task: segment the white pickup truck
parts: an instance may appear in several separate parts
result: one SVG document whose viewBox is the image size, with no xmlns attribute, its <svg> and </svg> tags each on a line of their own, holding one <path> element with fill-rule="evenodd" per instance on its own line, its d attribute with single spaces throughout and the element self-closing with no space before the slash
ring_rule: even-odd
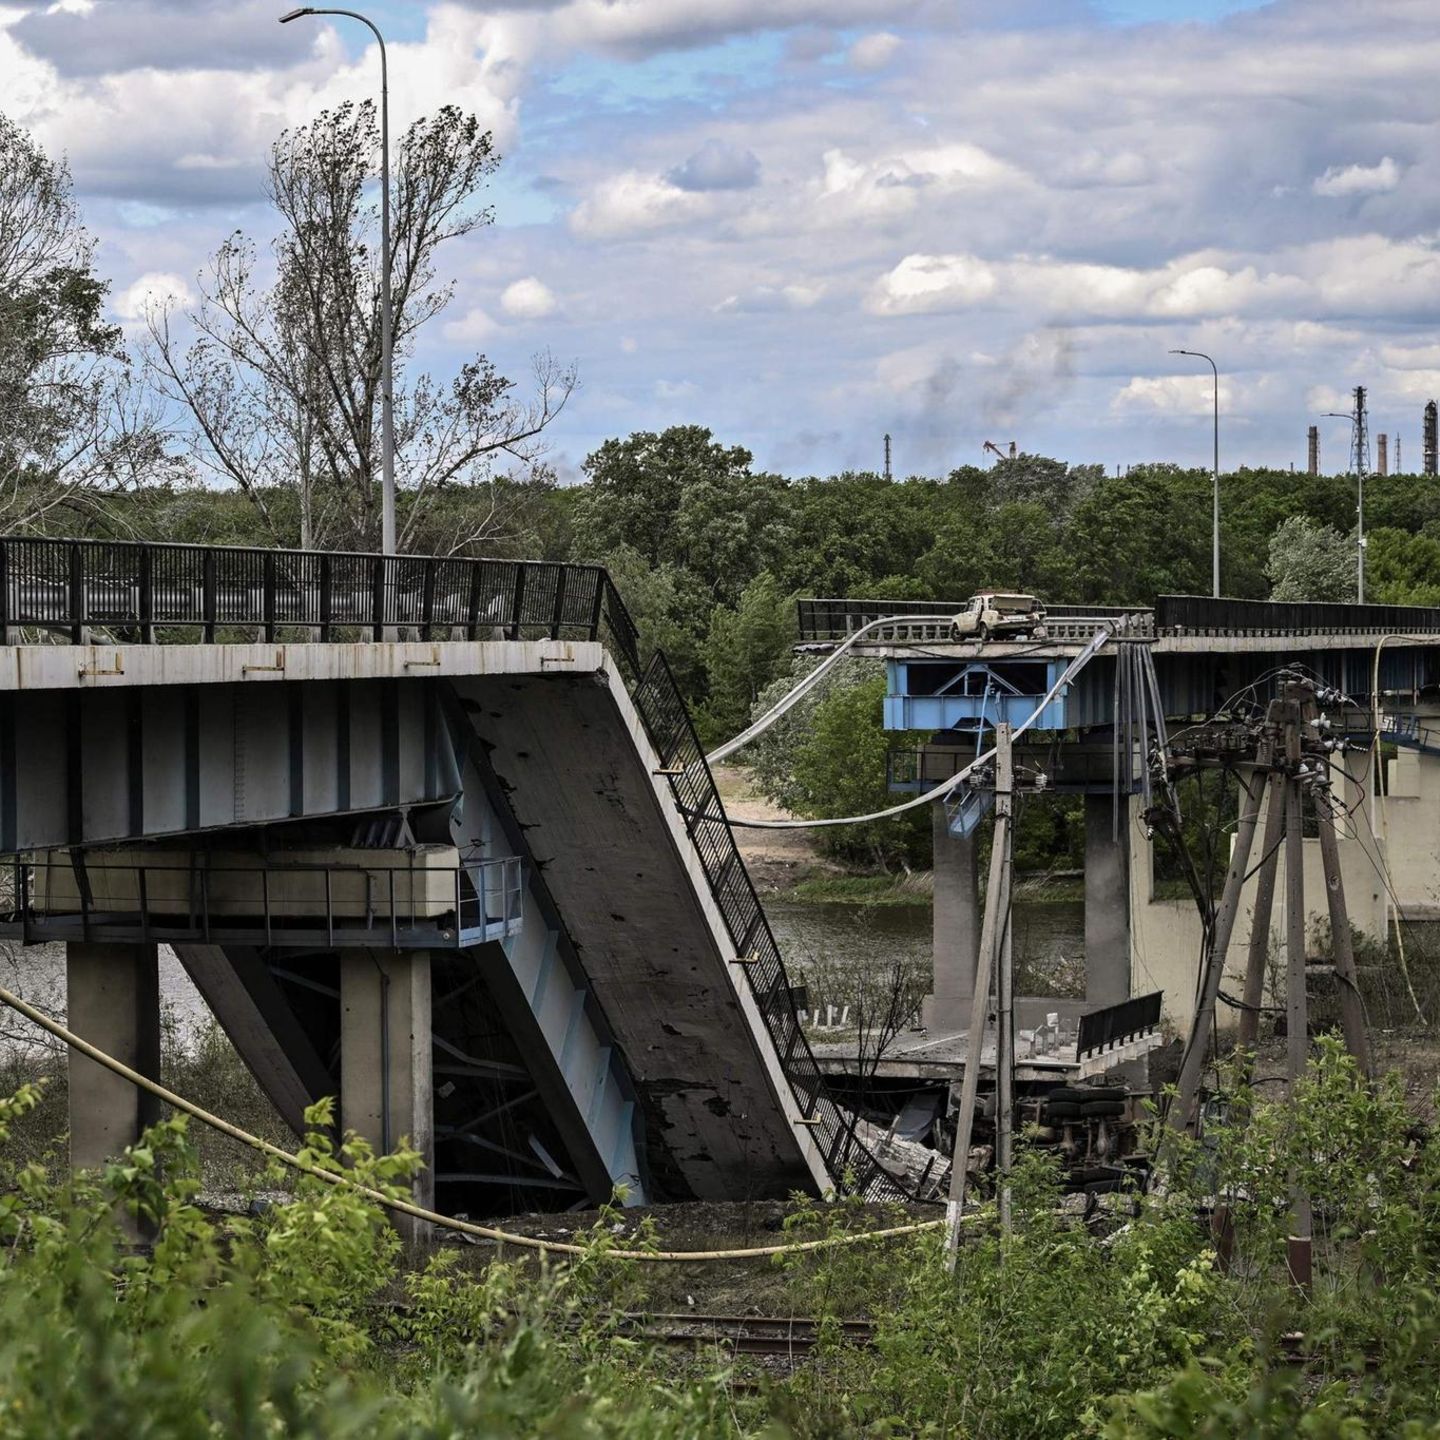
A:
<svg viewBox="0 0 1440 1440">
<path fill-rule="evenodd" d="M 1032 595 L 1004 592 L 982 592 L 973 597 L 966 609 L 953 617 L 953 633 L 956 640 L 978 639 L 982 644 L 995 636 L 1042 639 L 1046 635 L 1044 606 L 1038 598 Z"/>
</svg>

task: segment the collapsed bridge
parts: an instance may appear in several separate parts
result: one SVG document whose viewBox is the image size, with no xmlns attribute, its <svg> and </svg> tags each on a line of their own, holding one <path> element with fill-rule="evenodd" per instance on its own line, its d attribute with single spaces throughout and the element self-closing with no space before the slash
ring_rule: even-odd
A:
<svg viewBox="0 0 1440 1440">
<path fill-rule="evenodd" d="M 428 1161 L 416 1197 L 443 1210 L 486 1213 L 625 1200 L 771 1198 L 850 1182 L 872 1198 L 906 1195 L 831 1096 L 801 1029 L 783 960 L 741 860 L 682 698 L 661 654 L 642 666 L 633 624 L 604 570 L 591 566 L 0 538 L 0 854 L 5 860 L 0 935 L 23 945 L 64 943 L 71 1028 L 146 1074 L 158 1067 L 157 945 L 171 945 L 266 1093 L 292 1127 L 319 1096 L 338 1093 L 342 1124 L 387 1147 L 407 1135 Z M 131 1087 L 78 1055 L 71 1060 L 72 1163 L 94 1165 L 133 1139 L 148 1117 Z"/>
</svg>

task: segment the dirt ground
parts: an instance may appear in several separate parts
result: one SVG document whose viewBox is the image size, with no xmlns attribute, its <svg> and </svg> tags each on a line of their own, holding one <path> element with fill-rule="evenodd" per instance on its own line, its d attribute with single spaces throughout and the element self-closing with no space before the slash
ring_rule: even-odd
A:
<svg viewBox="0 0 1440 1440">
<path fill-rule="evenodd" d="M 640 1278 L 647 1306 L 658 1311 L 781 1316 L 793 1313 L 793 1287 L 787 1270 L 772 1257 L 745 1260 L 641 1265 Z M 818 1236 L 818 1229 L 787 1233 L 782 1222 L 795 1206 L 780 1201 L 696 1202 L 625 1209 L 610 1225 L 617 1247 L 631 1248 L 644 1220 L 653 1221 L 655 1243 L 661 1250 L 694 1251 L 764 1247 Z M 597 1210 L 560 1214 L 530 1213 L 495 1222 L 502 1229 L 529 1236 L 571 1242 L 605 1220 Z M 940 1206 L 920 1205 L 843 1206 L 844 1229 L 869 1230 L 917 1221 L 932 1221 L 944 1215 Z M 496 1255 L 497 1247 L 481 1244 L 465 1247 L 479 1267 Z M 509 1260 L 524 1253 L 509 1246 L 497 1249 Z M 816 1204 L 818 1212 L 841 1211 L 842 1207 Z"/>
<path fill-rule="evenodd" d="M 800 878 L 819 873 L 843 874 L 845 869 L 818 853 L 809 831 L 763 830 L 736 828 L 734 834 L 743 860 L 758 891 L 771 894 L 790 889 Z M 748 772 L 741 767 L 718 765 L 713 771 L 726 811 L 734 819 L 783 819 L 791 816 L 752 787 Z"/>
</svg>

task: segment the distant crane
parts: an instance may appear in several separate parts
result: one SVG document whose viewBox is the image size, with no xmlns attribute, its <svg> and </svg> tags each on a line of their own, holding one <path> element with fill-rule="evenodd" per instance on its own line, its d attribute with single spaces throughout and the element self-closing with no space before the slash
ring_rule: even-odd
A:
<svg viewBox="0 0 1440 1440">
<path fill-rule="evenodd" d="M 982 453 L 993 453 L 998 459 L 1017 458 L 1017 442 L 1013 441 L 1009 442 L 1008 456 L 1001 448 L 994 443 L 987 440 L 983 443 Z"/>
</svg>

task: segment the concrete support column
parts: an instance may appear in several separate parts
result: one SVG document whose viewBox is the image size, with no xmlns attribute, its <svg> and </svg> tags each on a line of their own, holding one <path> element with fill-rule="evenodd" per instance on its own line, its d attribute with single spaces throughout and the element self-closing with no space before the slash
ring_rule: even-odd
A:
<svg viewBox="0 0 1440 1440">
<path fill-rule="evenodd" d="M 146 1076 L 158 1080 L 160 1064 L 160 1021 L 157 952 L 154 945 L 72 943 L 67 943 L 67 1012 L 69 1025 L 82 1038 Z M 142 1131 L 160 1118 L 160 1101 L 73 1049 L 68 1053 L 68 1072 L 71 1169 L 96 1169 L 138 1139 Z"/>
<path fill-rule="evenodd" d="M 927 1029 L 937 1033 L 962 1031 L 968 1027 L 978 958 L 980 927 L 977 832 L 961 838 L 950 834 L 944 804 L 932 805 L 933 823 L 933 993 L 925 999 L 921 1019 Z"/>
<path fill-rule="evenodd" d="M 423 1156 L 425 1166 L 414 1184 L 414 1202 L 429 1209 L 434 1207 L 434 1152 L 431 973 L 429 953 L 358 949 L 341 952 L 340 963 L 342 1024 L 341 1037 L 341 1124 L 382 1149 L 393 1149 L 403 1137 Z M 401 1223 L 398 1227 L 411 1238 L 419 1238 L 413 1224 Z"/>
<path fill-rule="evenodd" d="M 1128 861 L 1128 797 L 1123 797 L 1118 838 L 1115 827 L 1115 799 L 1110 793 L 1085 795 L 1085 891 L 1086 1001 L 1102 1005 L 1118 1003 L 1130 996 L 1130 943 Z"/>
</svg>

